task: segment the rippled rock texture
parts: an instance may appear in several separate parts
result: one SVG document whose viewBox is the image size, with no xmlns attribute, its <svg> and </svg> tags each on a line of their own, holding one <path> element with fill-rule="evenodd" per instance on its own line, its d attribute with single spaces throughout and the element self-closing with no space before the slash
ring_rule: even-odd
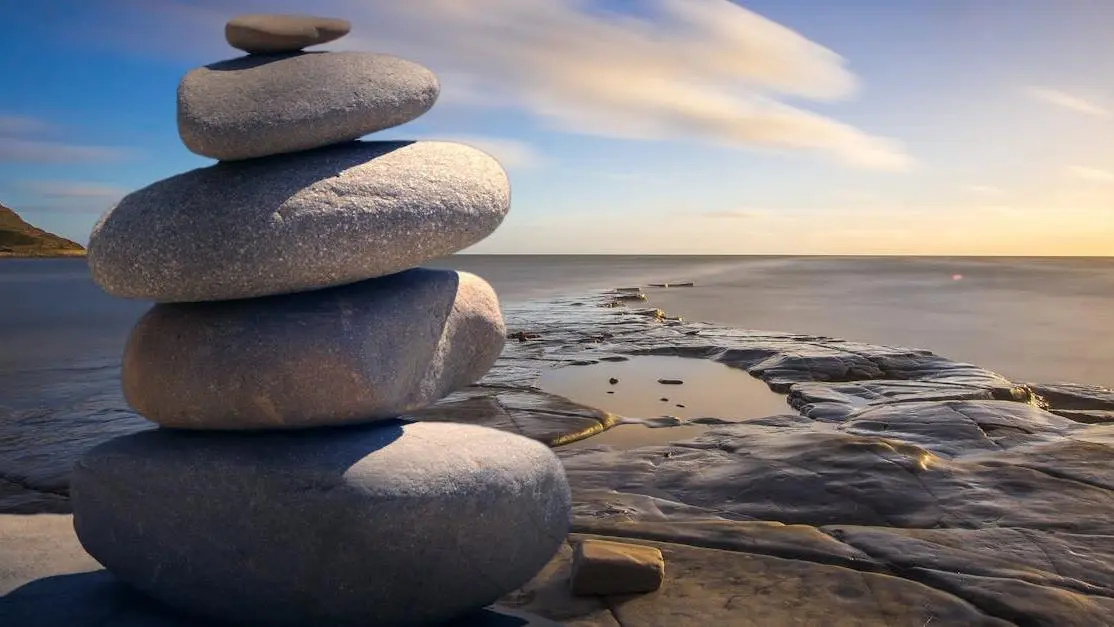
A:
<svg viewBox="0 0 1114 627">
<path fill-rule="evenodd" d="M 1114 410 L 1114 391 L 1070 384 L 1021 384 L 973 365 L 956 363 L 924 350 L 874 346 L 814 336 L 751 332 L 674 321 L 624 308 L 606 309 L 590 301 L 568 301 L 509 308 L 505 313 L 510 339 L 492 371 L 481 381 L 410 417 L 420 420 L 467 422 L 508 430 L 554 445 L 590 436 L 614 425 L 618 417 L 543 393 L 535 384 L 544 368 L 644 354 L 710 359 L 747 371 L 788 396 L 784 415 L 698 421 L 707 427 L 699 436 L 668 445 L 619 450 L 588 442 L 558 450 L 572 488 L 575 532 L 560 554 L 528 585 L 502 603 L 573 626 L 740 625 L 811 624 L 838 625 L 1026 625 L 1085 626 L 1110 624 L 1114 600 L 1114 425 L 1104 424 Z M 567 591 L 572 545 L 583 538 L 617 538 L 661 548 L 666 560 L 665 582 L 659 591 L 635 597 L 574 598 Z M 5 574 L 5 589 L 54 572 L 26 567 Z M 61 469 L 82 450 L 73 450 L 50 461 Z M 65 499 L 55 468 L 51 498 Z M 19 478 L 25 487 L 36 488 L 35 473 Z"/>
</svg>

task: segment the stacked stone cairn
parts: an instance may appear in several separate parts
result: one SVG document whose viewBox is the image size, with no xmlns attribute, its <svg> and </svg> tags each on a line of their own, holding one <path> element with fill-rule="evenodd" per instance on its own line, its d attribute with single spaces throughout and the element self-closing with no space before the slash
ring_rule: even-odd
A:
<svg viewBox="0 0 1114 627">
<path fill-rule="evenodd" d="M 413 120 L 433 107 L 440 85 L 430 70 L 393 56 L 358 52 L 303 52 L 302 48 L 343 37 L 350 27 L 342 20 L 297 16 L 242 16 L 227 23 L 226 39 L 246 56 L 191 70 L 178 87 L 178 127 L 186 147 L 220 163 L 161 180 L 124 198 L 94 226 L 88 252 L 93 278 L 110 295 L 156 301 L 131 332 L 122 359 L 124 397 L 137 412 L 160 426 L 95 446 L 74 468 L 71 493 L 76 533 L 86 550 L 119 578 L 169 606 L 218 622 L 282 625 L 426 625 L 469 614 L 523 585 L 553 557 L 569 529 L 570 493 L 561 463 L 547 447 L 521 436 L 467 424 L 410 421 L 405 416 L 484 376 L 502 350 L 506 332 L 496 295 L 485 281 L 469 273 L 418 268 L 422 263 L 463 249 L 492 234 L 509 210 L 509 183 L 498 161 L 472 147 L 446 142 L 361 142 L 357 138 Z"/>
</svg>

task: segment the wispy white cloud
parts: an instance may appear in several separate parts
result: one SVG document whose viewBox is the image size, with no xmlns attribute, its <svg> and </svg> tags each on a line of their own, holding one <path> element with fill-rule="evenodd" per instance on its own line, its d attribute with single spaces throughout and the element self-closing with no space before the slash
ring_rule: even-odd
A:
<svg viewBox="0 0 1114 627">
<path fill-rule="evenodd" d="M 1056 89 L 1043 87 L 1028 87 L 1024 90 L 1028 96 L 1036 100 L 1084 114 L 1098 116 L 1107 116 L 1111 113 L 1103 106 L 1088 99 Z"/>
<path fill-rule="evenodd" d="M 834 203 L 848 204 L 858 206 L 880 202 L 883 197 L 878 191 L 869 189 L 850 187 L 842 187 L 831 190 L 826 196 Z"/>
<path fill-rule="evenodd" d="M 1114 173 L 1098 168 L 1075 165 L 1064 167 L 1064 174 L 1072 178 L 1086 182 L 1103 184 L 1114 183 Z"/>
<path fill-rule="evenodd" d="M 528 169 L 540 167 L 545 164 L 546 160 L 533 146 L 526 142 L 514 139 L 491 136 L 452 134 L 450 135 L 429 135 L 420 139 L 451 141 L 469 145 L 494 157 L 507 169 Z"/>
<path fill-rule="evenodd" d="M 912 160 L 899 143 L 782 101 L 783 96 L 833 101 L 855 96 L 857 81 L 836 53 L 728 0 L 646 0 L 638 6 L 641 15 L 604 12 L 583 0 L 322 0 L 313 6 L 316 14 L 344 16 L 354 22 L 352 35 L 326 47 L 383 51 L 414 59 L 434 69 L 443 79 L 445 102 L 521 108 L 558 131 L 618 138 L 709 142 L 737 147 L 818 152 L 857 167 L 896 170 L 907 168 Z M 210 49 L 222 34 L 216 22 L 240 12 L 301 10 L 305 4 L 291 0 L 181 0 L 161 3 L 147 11 L 148 18 L 165 22 L 174 17 L 178 37 L 148 37 L 148 42 L 167 43 L 193 50 Z"/>
<path fill-rule="evenodd" d="M 112 203 L 102 202 L 91 202 L 87 200 L 83 202 L 55 202 L 20 204 L 19 211 L 24 217 L 36 214 L 59 214 L 93 216 L 101 215 L 112 206 Z M 92 228 L 92 221 L 88 226 Z"/>
<path fill-rule="evenodd" d="M 964 188 L 966 192 L 985 197 L 1000 197 L 1006 195 L 1006 192 L 1002 188 L 990 185 L 971 184 L 973 185 L 968 185 Z"/>
<path fill-rule="evenodd" d="M 1107 255 L 1114 233 L 1109 208 L 1114 206 L 1110 197 L 1070 198 L 1044 193 L 1018 199 L 1018 203 L 955 203 L 941 198 L 940 203 L 910 199 L 908 206 L 834 210 L 826 204 L 762 210 L 747 218 L 747 208 L 740 209 L 738 220 L 726 220 L 702 219 L 693 211 L 616 211 L 610 208 L 577 207 L 561 213 L 512 214 L 495 234 L 474 248 L 472 252 L 568 253 L 577 252 L 712 254 L 898 254 L 961 255 L 982 254 L 1005 255 Z M 736 213 L 725 209 L 725 217 Z"/>
<path fill-rule="evenodd" d="M 633 172 L 616 171 L 612 172 L 602 172 L 598 174 L 606 180 L 614 182 L 632 182 L 646 179 L 647 174 L 640 172 Z"/>
<path fill-rule="evenodd" d="M 27 116 L 7 114 L 0 113 L 0 137 L 11 137 L 46 132 L 52 129 L 51 125 L 39 119 Z"/>
<path fill-rule="evenodd" d="M 54 164 L 124 159 L 132 155 L 132 151 L 127 149 L 112 147 L 76 145 L 58 142 L 0 137 L 0 163 L 29 163 Z"/>
<path fill-rule="evenodd" d="M 116 200 L 121 198 L 129 192 L 121 187 L 100 183 L 73 181 L 29 181 L 23 185 L 27 190 L 45 198 L 60 199 L 86 199 L 99 200 L 103 199 Z"/>
<path fill-rule="evenodd" d="M 742 208 L 740 209 L 734 209 L 714 211 L 707 211 L 696 214 L 700 217 L 718 219 L 753 219 L 769 215 L 769 212 L 763 210 Z"/>
<path fill-rule="evenodd" d="M 0 114 L 0 163 L 66 163 L 121 159 L 131 155 L 133 151 L 123 148 L 99 146 L 89 146 L 51 140 L 48 136 L 58 131 L 55 126 L 41 119 L 17 115 Z"/>
</svg>

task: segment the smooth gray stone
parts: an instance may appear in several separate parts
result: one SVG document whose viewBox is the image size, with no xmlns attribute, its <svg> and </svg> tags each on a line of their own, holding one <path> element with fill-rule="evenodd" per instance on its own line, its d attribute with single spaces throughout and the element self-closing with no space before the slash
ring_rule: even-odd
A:
<svg viewBox="0 0 1114 627">
<path fill-rule="evenodd" d="M 298 51 L 305 47 L 325 43 L 339 39 L 349 33 L 351 28 L 350 22 L 341 19 L 289 14 L 249 14 L 235 17 L 227 22 L 225 28 L 226 41 L 232 46 L 249 53 L 263 54 Z"/>
<path fill-rule="evenodd" d="M 446 395 L 481 378 L 498 358 L 505 341 L 505 329 L 496 294 L 483 279 L 468 273 L 445 270 L 416 269 L 390 276 L 326 290 L 259 299 L 154 306 L 135 326 L 124 350 L 122 373 L 124 397 L 139 414 L 165 427 L 196 429 L 241 429 L 314 427 L 377 421 L 426 407 Z"/>
<path fill-rule="evenodd" d="M 437 623 L 484 607 L 529 581 L 557 551 L 569 530 L 571 499 L 561 463 L 547 447 L 532 440 L 492 429 L 460 424 L 393 422 L 353 428 L 253 434 L 205 433 L 157 430 L 121 437 L 90 450 L 75 466 L 72 488 L 75 532 L 85 549 L 118 577 L 163 603 L 209 618 L 272 625 L 411 625 Z"/>
<path fill-rule="evenodd" d="M 227 300 L 297 292 L 355 282 L 402 271 L 471 246 L 493 233 L 507 214 L 510 203 L 509 179 L 498 162 L 483 152 L 461 144 L 442 142 L 357 142 L 307 153 L 239 163 L 224 163 L 171 177 L 129 194 L 93 227 L 87 257 L 94 280 L 112 296 L 170 302 Z"/>
<path fill-rule="evenodd" d="M 435 75 L 421 65 L 389 55 L 358 52 L 319 52 L 240 57 L 192 70 L 180 82 L 177 97 L 178 133 L 188 149 L 200 155 L 226 161 L 249 159 L 316 148 L 357 139 L 365 135 L 409 122 L 426 113 L 434 104 L 441 88 Z"/>
</svg>

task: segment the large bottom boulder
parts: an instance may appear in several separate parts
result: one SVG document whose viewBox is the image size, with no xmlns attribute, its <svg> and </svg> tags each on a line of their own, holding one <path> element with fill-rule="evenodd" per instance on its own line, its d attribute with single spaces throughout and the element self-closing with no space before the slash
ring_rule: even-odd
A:
<svg viewBox="0 0 1114 627">
<path fill-rule="evenodd" d="M 570 493 L 561 463 L 546 446 L 523 437 L 472 425 L 391 421 L 368 426 L 249 434 L 154 430 L 117 438 L 92 449 L 76 465 L 71 484 L 75 531 L 86 550 L 118 577 L 156 599 L 187 612 L 212 619 L 271 625 L 392 626 L 433 624 L 485 606 L 526 583 L 547 563 L 565 539 L 570 523 Z"/>
</svg>

